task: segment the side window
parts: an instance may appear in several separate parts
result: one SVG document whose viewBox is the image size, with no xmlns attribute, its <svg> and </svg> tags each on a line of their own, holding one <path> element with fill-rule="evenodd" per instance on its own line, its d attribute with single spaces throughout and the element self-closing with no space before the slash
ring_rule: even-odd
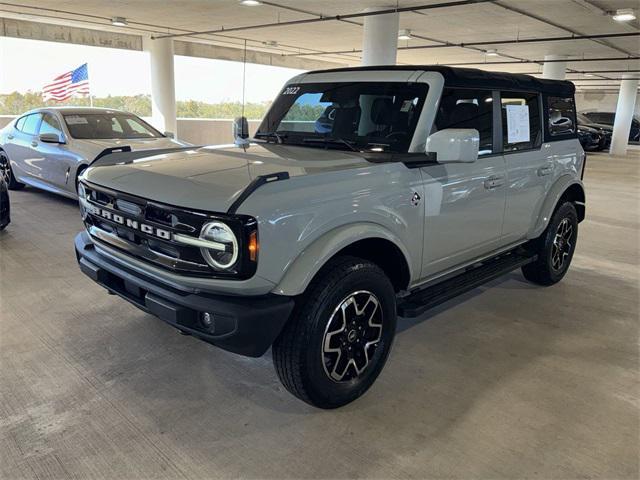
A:
<svg viewBox="0 0 640 480">
<path fill-rule="evenodd" d="M 144 127 L 141 123 L 134 118 L 126 118 L 126 123 L 129 129 L 139 136 L 151 136 L 148 129 Z"/>
<path fill-rule="evenodd" d="M 542 140 L 542 135 L 540 117 L 540 109 L 539 96 L 537 93 L 501 92 L 502 129 L 503 131 L 503 151 L 508 152 L 532 149 L 540 147 Z"/>
<path fill-rule="evenodd" d="M 548 113 L 548 122 L 549 134 L 552 136 L 560 136 L 574 134 L 576 131 L 576 115 L 574 97 L 547 97 Z"/>
<path fill-rule="evenodd" d="M 62 130 L 59 122 L 55 116 L 49 113 L 44 115 L 43 120 L 41 124 L 39 133 L 44 134 L 51 133 L 59 135 L 57 136 L 62 136 Z"/>
<path fill-rule="evenodd" d="M 27 116 L 22 130 L 26 134 L 31 135 L 35 135 L 37 134 L 39 122 L 40 122 L 41 114 L 37 113 L 38 114 L 32 114 Z"/>
<path fill-rule="evenodd" d="M 480 135 L 480 142 L 479 155 L 493 154 L 493 135 L 492 92 L 488 90 L 464 89 L 445 88 L 443 92 L 435 122 L 436 129 L 441 130 L 449 128 L 476 129 Z"/>
<path fill-rule="evenodd" d="M 17 120 L 15 127 L 17 130 L 22 131 L 24 127 L 24 124 L 26 120 L 26 116 L 24 116 Z"/>
<path fill-rule="evenodd" d="M 122 125 L 120 120 L 115 117 L 112 117 L 111 122 L 112 120 L 111 127 L 112 131 L 121 134 L 125 133 L 124 132 L 123 125 Z"/>
</svg>

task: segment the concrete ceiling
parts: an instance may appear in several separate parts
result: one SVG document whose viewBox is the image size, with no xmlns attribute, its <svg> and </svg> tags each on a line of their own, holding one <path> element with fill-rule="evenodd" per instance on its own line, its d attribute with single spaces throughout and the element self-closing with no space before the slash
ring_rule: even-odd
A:
<svg viewBox="0 0 640 480">
<path fill-rule="evenodd" d="M 436 45 L 440 42 L 461 43 L 556 37 L 585 35 L 640 32 L 639 21 L 624 23 L 614 22 L 606 13 L 621 8 L 638 8 L 638 0 L 498 0 L 475 4 L 401 13 L 400 28 L 411 29 L 414 39 L 399 42 L 398 62 L 408 64 L 439 64 L 510 61 L 515 59 L 538 60 L 549 54 L 563 54 L 575 58 L 623 57 L 640 55 L 640 37 L 532 43 L 509 43 L 469 48 L 447 47 L 420 49 L 401 49 L 407 47 Z M 368 1 L 364 0 L 285 0 L 265 1 L 258 7 L 240 6 L 238 0 L 112 0 L 108 2 L 101 0 L 27 0 L 19 2 L 0 2 L 0 17 L 146 36 L 200 32 L 355 13 L 371 8 L 406 7 L 439 3 L 445 0 Z M 321 63 L 356 65 L 360 63 L 363 17 L 347 21 L 328 21 L 289 26 L 272 26 L 265 28 L 250 28 L 225 33 L 189 35 L 175 40 L 216 46 L 217 51 L 237 52 L 245 43 L 257 62 L 313 68 L 329 64 Z M 569 68 L 578 71 L 601 70 L 640 70 L 640 60 L 619 60 L 595 62 L 571 62 Z M 603 85 L 617 86 L 618 81 L 606 80 L 620 78 L 622 72 L 601 72 L 590 78 L 580 74 L 569 74 L 570 79 L 579 79 L 580 88 L 599 88 Z M 499 64 L 477 67 L 505 71 L 534 73 L 541 71 L 541 66 L 534 64 Z M 110 22 L 112 16 L 126 17 L 127 27 L 113 27 Z M 487 57 L 483 51 L 494 47 L 501 57 Z M 348 53 L 322 53 L 352 51 Z"/>
</svg>

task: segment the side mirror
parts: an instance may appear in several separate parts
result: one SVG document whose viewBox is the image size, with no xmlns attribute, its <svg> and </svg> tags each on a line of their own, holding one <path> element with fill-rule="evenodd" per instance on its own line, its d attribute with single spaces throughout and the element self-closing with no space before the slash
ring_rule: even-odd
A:
<svg viewBox="0 0 640 480">
<path fill-rule="evenodd" d="M 173 139 L 175 138 L 175 134 L 173 132 L 165 131 L 164 134 L 164 136 L 168 138 Z"/>
<path fill-rule="evenodd" d="M 474 162 L 478 159 L 479 145 L 479 132 L 475 129 L 454 129 L 453 128 L 439 131 L 429 136 L 426 143 L 426 153 L 436 153 L 436 159 L 438 163 L 470 163 Z"/>
<path fill-rule="evenodd" d="M 233 121 L 232 127 L 232 131 L 235 145 L 240 146 L 245 146 L 250 143 L 249 138 L 249 129 L 248 122 L 246 117 L 236 117 Z"/>
<path fill-rule="evenodd" d="M 44 143 L 59 144 L 64 144 L 65 142 L 62 138 L 62 136 L 58 134 L 54 133 L 45 133 L 39 135 L 39 140 Z"/>
</svg>

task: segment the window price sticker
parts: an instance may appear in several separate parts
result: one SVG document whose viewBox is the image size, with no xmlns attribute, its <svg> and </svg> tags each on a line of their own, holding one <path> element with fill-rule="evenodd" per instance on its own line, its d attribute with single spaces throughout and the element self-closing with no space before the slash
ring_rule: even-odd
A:
<svg viewBox="0 0 640 480">
<path fill-rule="evenodd" d="M 521 143 L 530 141 L 529 109 L 528 105 L 506 105 L 507 121 L 507 140 L 509 144 Z"/>
<path fill-rule="evenodd" d="M 88 124 L 88 120 L 84 117 L 76 116 L 65 116 L 66 123 L 69 125 L 83 125 Z"/>
</svg>

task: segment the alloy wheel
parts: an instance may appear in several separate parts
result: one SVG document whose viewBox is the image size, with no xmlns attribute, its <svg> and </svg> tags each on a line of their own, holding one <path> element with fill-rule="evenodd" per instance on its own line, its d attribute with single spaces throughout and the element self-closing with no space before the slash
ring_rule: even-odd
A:
<svg viewBox="0 0 640 480">
<path fill-rule="evenodd" d="M 11 172 L 9 163 L 7 158 L 4 154 L 0 154 L 0 177 L 4 179 L 8 186 L 11 182 Z"/>
<path fill-rule="evenodd" d="M 369 367 L 382 338 L 383 328 L 383 316 L 381 306 L 377 297 L 369 291 L 362 290 L 354 292 L 341 301 L 338 307 L 334 310 L 325 330 L 323 341 L 322 358 L 324 370 L 328 377 L 335 382 L 348 382 L 358 377 Z"/>
<path fill-rule="evenodd" d="M 573 243 L 573 226 L 568 218 L 564 218 L 558 226 L 554 239 L 551 251 L 551 263 L 554 270 L 561 271 L 565 265 L 568 256 L 570 255 Z"/>
</svg>

